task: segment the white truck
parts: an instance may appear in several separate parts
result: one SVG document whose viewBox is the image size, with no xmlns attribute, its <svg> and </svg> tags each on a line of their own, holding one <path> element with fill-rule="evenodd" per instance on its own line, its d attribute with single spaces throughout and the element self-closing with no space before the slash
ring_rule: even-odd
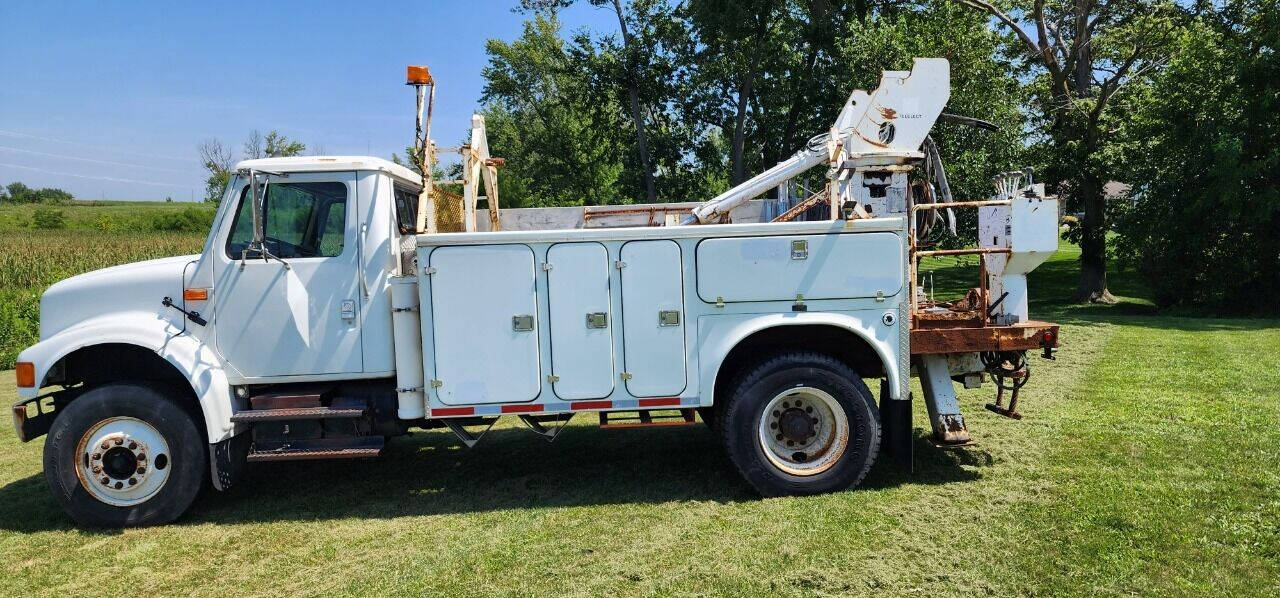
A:
<svg viewBox="0 0 1280 598">
<path fill-rule="evenodd" d="M 607 427 L 708 424 L 745 480 L 763 496 L 810 494 L 851 488 L 862 480 L 882 449 L 909 467 L 912 441 L 910 376 L 920 376 L 934 440 L 949 445 L 970 441 L 952 383 L 979 384 L 987 374 L 1015 396 L 988 407 L 1016 417 L 1016 389 L 1026 382 L 1025 351 L 1057 347 L 1057 326 L 1028 319 L 1025 275 L 1056 249 L 1058 208 L 1039 185 L 1021 185 L 1007 176 L 994 200 L 950 203 L 941 164 L 927 135 L 948 100 L 949 72 L 943 59 L 917 59 L 911 72 L 885 72 L 876 92 L 854 91 L 833 127 L 783 163 L 706 203 L 503 210 L 489 197 L 489 222 L 475 220 L 476 188 L 460 204 L 464 232 L 439 232 L 434 211 L 450 196 L 402 165 L 371 157 L 266 158 L 239 163 L 201 254 L 140 262 L 75 276 L 51 286 L 41 299 L 40 342 L 19 355 L 15 426 L 24 442 L 47 433 L 43 468 L 52 493 L 76 522 L 100 526 L 158 525 L 181 516 L 207 482 L 224 491 L 252 462 L 378 456 L 389 439 L 415 428 L 446 428 L 470 446 L 501 416 L 517 416 L 536 433 L 553 440 L 573 414 L 587 412 Z M 917 280 L 920 257 L 974 253 L 984 262 L 979 286 L 958 302 L 932 301 Z M 980 209 L 981 245 L 969 250 L 929 250 L 925 229 L 960 207 Z M 821 189 L 779 218 L 764 218 L 757 197 L 812 169 L 826 167 Z M 473 175 L 496 165 L 480 138 L 471 144 L 466 170 Z M 820 220 L 786 221 L 817 208 Z"/>
</svg>

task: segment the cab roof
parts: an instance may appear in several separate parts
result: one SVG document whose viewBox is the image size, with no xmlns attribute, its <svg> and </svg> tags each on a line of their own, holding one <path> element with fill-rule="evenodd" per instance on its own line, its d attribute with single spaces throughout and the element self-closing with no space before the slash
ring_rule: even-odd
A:
<svg viewBox="0 0 1280 598">
<path fill-rule="evenodd" d="M 368 156 L 299 156 L 295 157 L 278 157 L 244 160 L 236 164 L 235 170 L 247 169 L 280 172 L 367 171 L 371 170 L 384 172 L 401 181 L 416 187 L 421 187 L 422 181 L 420 175 L 405 167 L 381 158 Z"/>
</svg>

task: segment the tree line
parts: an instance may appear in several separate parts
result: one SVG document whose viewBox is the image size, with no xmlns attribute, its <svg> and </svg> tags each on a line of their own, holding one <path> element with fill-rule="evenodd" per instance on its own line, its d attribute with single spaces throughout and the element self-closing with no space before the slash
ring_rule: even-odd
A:
<svg viewBox="0 0 1280 598">
<path fill-rule="evenodd" d="M 1081 246 L 1078 301 L 1113 302 L 1106 276 L 1109 264 L 1136 268 L 1162 305 L 1194 305 L 1232 313 L 1276 312 L 1268 291 L 1280 290 L 1280 60 L 1280 10 L 1272 0 L 772 0 L 521 0 L 516 9 L 526 20 L 515 40 L 489 39 L 481 104 L 492 152 L 508 160 L 498 181 L 504 207 L 594 205 L 705 200 L 802 149 L 810 136 L 826 131 L 851 89 L 875 89 L 882 70 L 910 70 L 912 57 L 943 56 L 951 62 L 951 97 L 946 112 L 990 121 L 999 130 L 983 131 L 940 121 L 931 133 L 948 167 L 949 184 L 958 200 L 988 198 L 996 174 L 1028 165 L 1070 213 L 1084 215 L 1065 237 Z M 207 196 L 218 200 L 234 163 L 229 148 L 206 142 L 199 153 L 210 173 Z M 578 1 L 608 12 L 616 28 L 566 30 L 557 14 Z M 264 155 L 306 150 L 273 131 Z M 822 188 L 824 172 L 821 167 L 796 181 L 801 195 Z M 1128 185 L 1128 194 L 1111 198 L 1104 189 L 1113 181 Z"/>
<path fill-rule="evenodd" d="M 1275 312 L 1266 290 L 1280 290 L 1280 107 L 1277 3 L 1272 0 L 1014 0 L 843 1 L 839 0 L 581 0 L 616 16 L 617 28 L 565 31 L 556 14 L 576 0 L 523 0 L 516 10 L 527 16 L 521 35 L 514 40 L 490 40 L 482 101 L 491 150 L 509 160 L 499 181 L 506 205 L 585 205 L 706 199 L 785 158 L 830 125 L 849 90 L 876 88 L 881 70 L 908 70 L 914 56 L 942 56 L 952 63 L 952 94 L 946 112 L 993 121 L 1000 130 L 987 133 L 940 121 L 933 131 L 957 199 L 980 199 L 990 195 L 995 174 L 1028 165 L 1081 221 L 1066 237 L 1081 246 L 1081 273 L 1075 299 L 1112 303 L 1106 276 L 1109 262 L 1136 268 L 1162 305 L 1199 305 L 1234 313 Z M 800 179 L 802 193 L 822 185 L 821 171 Z M 1103 190 L 1111 181 L 1129 185 L 1124 197 L 1111 197 Z"/>
<path fill-rule="evenodd" d="M 25 183 L 15 181 L 4 186 L 0 187 L 0 202 L 22 204 L 57 204 L 68 203 L 74 199 L 72 194 L 62 189 L 49 187 L 36 189 L 28 187 Z"/>
</svg>

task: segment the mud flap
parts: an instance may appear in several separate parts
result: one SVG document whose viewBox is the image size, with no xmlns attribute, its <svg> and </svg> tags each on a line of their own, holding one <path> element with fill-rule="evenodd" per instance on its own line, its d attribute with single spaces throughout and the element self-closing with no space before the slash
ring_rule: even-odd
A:
<svg viewBox="0 0 1280 598">
<path fill-rule="evenodd" d="M 247 456 L 251 446 L 252 434 L 246 432 L 216 443 L 209 444 L 209 461 L 211 469 L 211 480 L 215 488 L 220 491 L 225 491 L 231 488 L 242 476 L 247 460 Z"/>
<path fill-rule="evenodd" d="M 910 473 L 913 469 L 913 452 L 912 401 L 909 393 L 904 401 L 891 399 L 887 380 L 882 380 L 880 392 L 881 454 L 889 458 L 891 463 L 900 470 Z"/>
</svg>

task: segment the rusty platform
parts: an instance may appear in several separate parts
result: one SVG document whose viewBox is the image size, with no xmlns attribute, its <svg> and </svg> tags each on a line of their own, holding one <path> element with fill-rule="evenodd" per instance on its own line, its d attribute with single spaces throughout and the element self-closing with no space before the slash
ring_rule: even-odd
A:
<svg viewBox="0 0 1280 598">
<path fill-rule="evenodd" d="M 998 351 L 1014 351 L 1031 350 L 1057 346 L 1059 325 L 1035 320 L 1006 326 L 962 326 L 914 327 L 910 332 L 910 347 L 912 355 Z"/>
</svg>

